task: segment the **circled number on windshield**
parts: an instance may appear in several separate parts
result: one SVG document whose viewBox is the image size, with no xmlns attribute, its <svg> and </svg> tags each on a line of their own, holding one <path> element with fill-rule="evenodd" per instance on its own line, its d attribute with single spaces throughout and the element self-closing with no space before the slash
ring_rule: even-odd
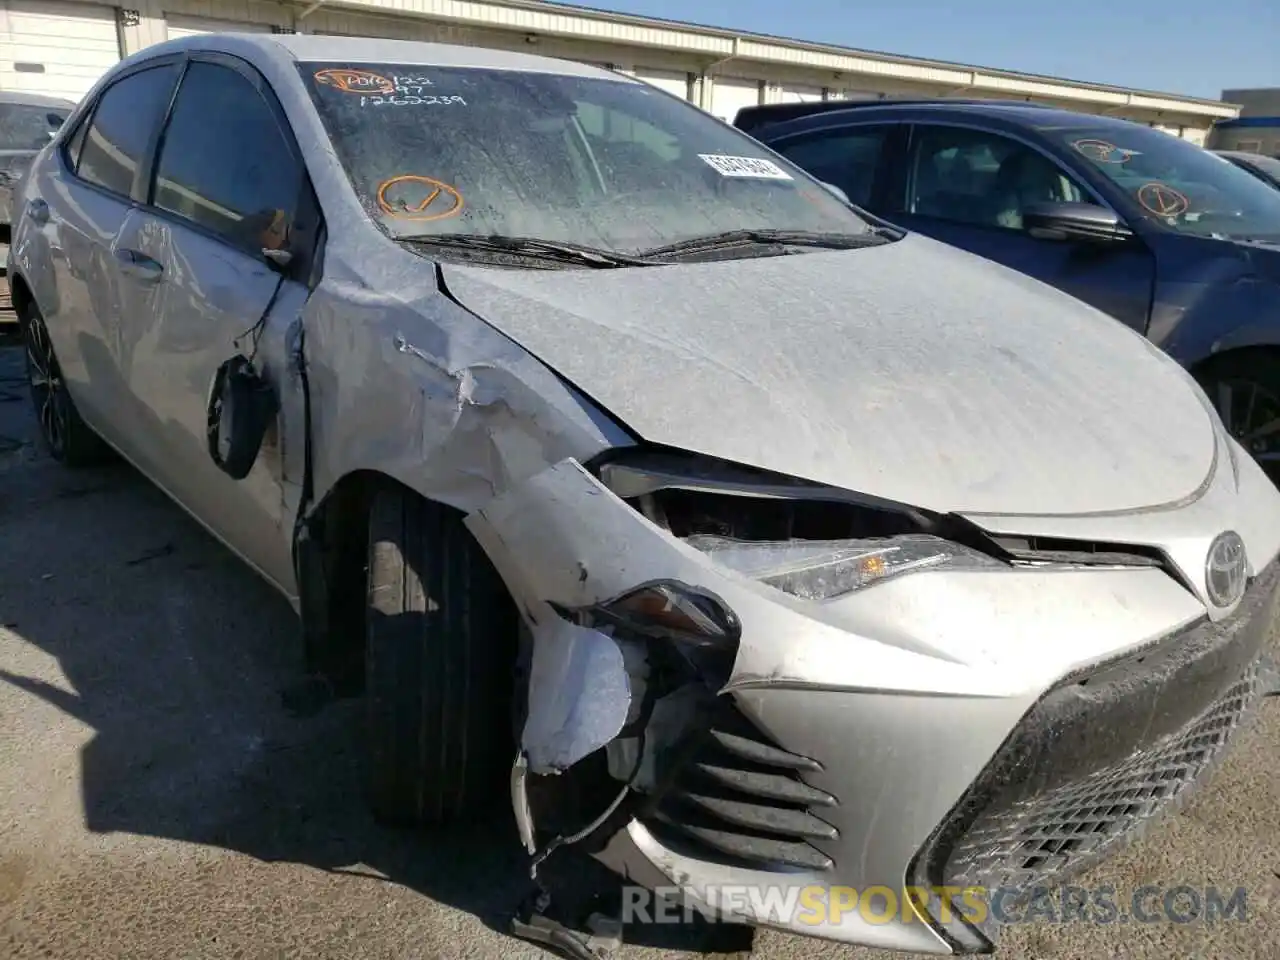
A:
<svg viewBox="0 0 1280 960">
<path fill-rule="evenodd" d="M 386 215 L 393 218 L 422 222 L 448 219 L 461 213 L 464 207 L 464 198 L 455 187 L 437 179 L 425 176 L 405 174 L 392 177 L 383 181 L 377 188 L 376 197 L 379 208 Z"/>
<path fill-rule="evenodd" d="M 396 85 L 390 78 L 370 71 L 346 68 L 331 68 L 317 71 L 313 76 L 317 83 L 329 86 L 346 93 L 359 94 L 392 94 L 396 92 Z"/>
<path fill-rule="evenodd" d="M 1105 140 L 1086 138 L 1073 141 L 1073 147 L 1079 152 L 1088 158 L 1099 163 L 1122 164 L 1129 160 L 1134 155 L 1134 151 L 1122 148 Z"/>
<path fill-rule="evenodd" d="M 1170 218 L 1184 214 L 1190 208 L 1190 201 L 1185 195 L 1166 184 L 1155 182 L 1145 184 L 1137 190 L 1136 198 L 1144 209 L 1156 216 Z"/>
</svg>

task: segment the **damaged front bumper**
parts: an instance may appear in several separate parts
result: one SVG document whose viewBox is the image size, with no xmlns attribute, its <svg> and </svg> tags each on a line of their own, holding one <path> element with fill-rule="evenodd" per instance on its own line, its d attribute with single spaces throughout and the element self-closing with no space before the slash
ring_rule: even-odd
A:
<svg viewBox="0 0 1280 960">
<path fill-rule="evenodd" d="M 961 912 L 911 900 L 892 910 L 780 910 L 791 890 L 1026 886 L 1056 882 L 1106 855 L 1198 782 L 1276 679 L 1268 656 L 1277 584 L 1276 563 L 1260 574 L 1232 616 L 1209 624 L 1197 599 L 1161 568 L 920 571 L 824 602 L 805 601 L 734 573 L 649 521 L 572 460 L 557 464 L 469 516 L 468 525 L 506 580 L 534 638 L 522 759 L 535 775 L 567 771 L 604 748 L 612 777 L 632 784 L 642 801 L 598 857 L 636 883 L 679 888 L 689 903 L 734 919 L 870 946 L 939 954 L 987 950 L 991 926 L 965 923 Z M 696 650 L 672 657 L 663 641 L 636 637 L 587 616 L 641 590 L 669 584 L 711 599 L 709 622 L 733 648 Z M 517 790 L 517 817 L 532 848 L 532 819 Z M 727 909 L 721 890 L 761 891 Z"/>
</svg>

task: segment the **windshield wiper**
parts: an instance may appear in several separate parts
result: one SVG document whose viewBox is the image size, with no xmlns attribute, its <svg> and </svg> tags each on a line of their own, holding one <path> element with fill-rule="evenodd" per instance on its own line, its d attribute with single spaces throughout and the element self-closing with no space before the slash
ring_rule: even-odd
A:
<svg viewBox="0 0 1280 960">
<path fill-rule="evenodd" d="M 443 234 L 424 234 L 399 238 L 403 242 L 456 249 L 504 253 L 596 268 L 607 268 L 661 265 L 655 261 L 587 246 L 539 238 L 499 235 Z"/>
<path fill-rule="evenodd" d="M 762 245 L 771 246 L 807 246 L 831 249 L 852 249 L 879 245 L 891 241 L 889 233 L 876 230 L 861 234 L 852 234 L 797 230 L 765 229 L 738 229 L 703 236 L 640 251 L 639 256 L 647 258 L 689 253 L 698 253 L 740 246 Z"/>
</svg>

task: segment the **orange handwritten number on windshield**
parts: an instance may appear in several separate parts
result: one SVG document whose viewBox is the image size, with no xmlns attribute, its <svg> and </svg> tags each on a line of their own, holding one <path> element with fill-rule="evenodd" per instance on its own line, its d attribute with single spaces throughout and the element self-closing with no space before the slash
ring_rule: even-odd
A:
<svg viewBox="0 0 1280 960">
<path fill-rule="evenodd" d="M 460 193 L 452 186 L 434 178 L 416 175 L 401 175 L 384 180 L 379 186 L 376 195 L 378 206 L 389 217 L 423 222 L 444 219 L 458 215 L 463 210 L 464 200 Z M 397 195 L 402 198 L 397 204 L 395 199 Z"/>
<path fill-rule="evenodd" d="M 371 93 L 382 94 L 390 94 L 395 92 L 395 85 L 389 78 L 370 71 L 354 69 L 331 68 L 319 71 L 313 76 L 318 83 L 331 86 L 343 92 L 365 94 Z"/>
</svg>

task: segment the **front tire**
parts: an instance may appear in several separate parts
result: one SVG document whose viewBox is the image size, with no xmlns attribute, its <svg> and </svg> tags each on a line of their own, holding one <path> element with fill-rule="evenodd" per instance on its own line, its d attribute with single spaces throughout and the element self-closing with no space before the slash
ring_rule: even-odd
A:
<svg viewBox="0 0 1280 960">
<path fill-rule="evenodd" d="M 1196 371 L 1196 378 L 1217 410 L 1228 431 L 1257 461 L 1273 482 L 1280 484 L 1280 351 L 1260 350 L 1235 351 L 1212 358 Z"/>
<path fill-rule="evenodd" d="M 402 488 L 387 487 L 374 494 L 369 513 L 365 672 L 370 762 L 369 790 L 372 809 L 380 821 L 401 826 L 441 825 L 481 817 L 509 795 L 507 784 L 515 747 L 510 723 L 518 628 L 515 608 L 498 575 L 455 511 L 429 502 Z"/>
<path fill-rule="evenodd" d="M 109 457 L 109 451 L 106 445 L 81 418 L 67 389 L 42 314 L 33 302 L 28 302 L 21 310 L 19 321 L 24 349 L 28 383 L 43 442 L 51 457 L 67 467 L 76 468 L 99 464 Z"/>
</svg>

